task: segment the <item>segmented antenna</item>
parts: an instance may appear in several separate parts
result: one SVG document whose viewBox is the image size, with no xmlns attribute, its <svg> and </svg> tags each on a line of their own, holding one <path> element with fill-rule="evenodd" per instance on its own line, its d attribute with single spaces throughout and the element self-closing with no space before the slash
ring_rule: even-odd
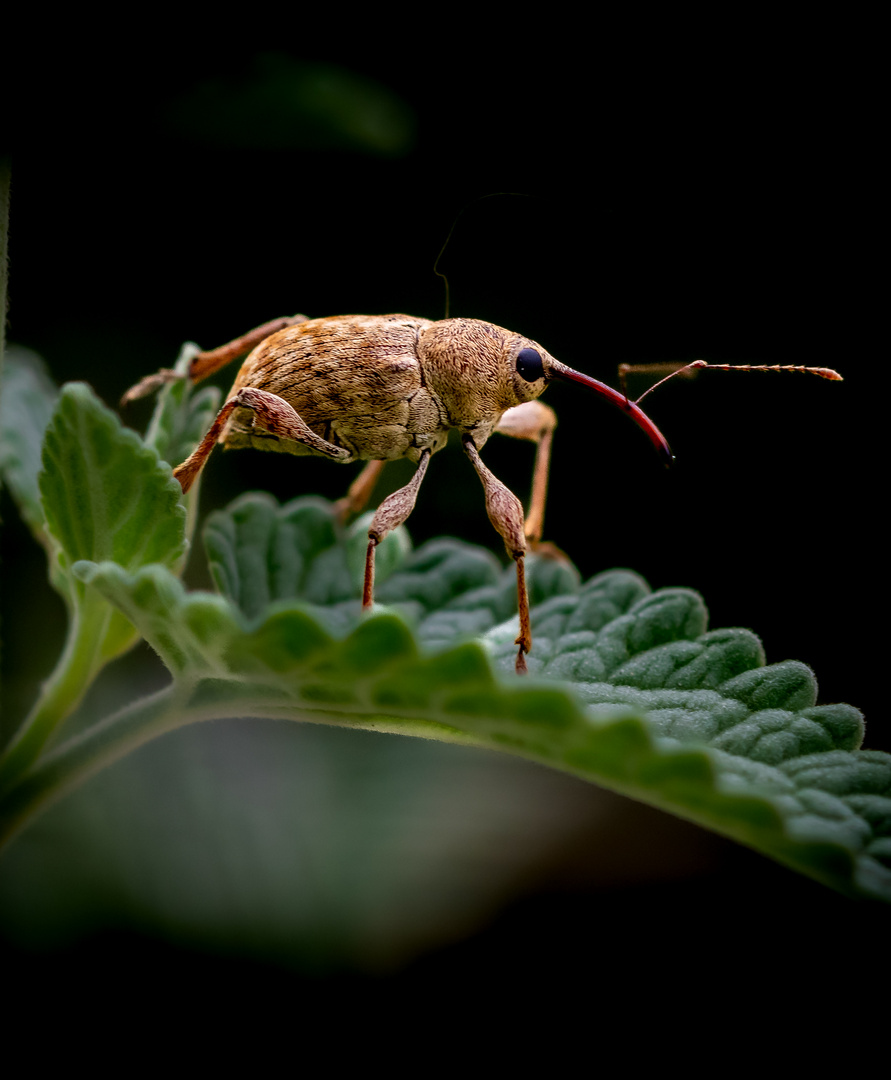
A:
<svg viewBox="0 0 891 1080">
<path fill-rule="evenodd" d="M 634 403 L 639 405 L 644 398 L 670 379 L 680 375 L 691 374 L 697 369 L 709 368 L 714 370 L 733 371 L 748 371 L 790 372 L 811 374 L 833 381 L 843 381 L 843 377 L 833 369 L 800 365 L 717 364 L 698 359 L 671 372 L 645 391 Z M 639 365 L 622 364 L 619 368 L 620 381 L 627 400 L 626 379 L 630 372 L 649 372 L 664 370 L 664 366 L 659 364 Z"/>
</svg>

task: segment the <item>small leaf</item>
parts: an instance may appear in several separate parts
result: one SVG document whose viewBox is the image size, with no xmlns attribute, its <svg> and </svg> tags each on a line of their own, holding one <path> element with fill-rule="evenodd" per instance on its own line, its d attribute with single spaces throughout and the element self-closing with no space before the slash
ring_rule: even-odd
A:
<svg viewBox="0 0 891 1080">
<path fill-rule="evenodd" d="M 355 600 L 362 592 L 369 515 L 365 515 L 346 530 L 339 522 L 332 503 L 316 497 L 300 497 L 282 507 L 266 493 L 252 492 L 237 498 L 227 509 L 210 514 L 203 534 L 212 577 L 223 595 L 233 600 L 248 618 L 257 618 L 273 601 L 301 599 L 319 605 Z M 411 548 L 405 528 L 400 527 L 389 534 L 376 550 L 376 579 L 380 584 L 406 558 Z"/>
<path fill-rule="evenodd" d="M 63 571 L 79 560 L 113 560 L 130 570 L 152 562 L 172 566 L 183 555 L 185 511 L 180 504 L 181 490 L 169 471 L 132 431 L 122 428 L 116 416 L 106 409 L 85 384 L 69 384 L 63 389 L 45 438 L 39 484 L 48 528 L 59 547 Z"/>
<path fill-rule="evenodd" d="M 6 352 L 0 404 L 0 470 L 24 520 L 39 541 L 45 543 L 45 525 L 38 485 L 38 476 L 41 465 L 41 448 L 45 431 L 53 412 L 58 393 L 39 355 L 23 348 L 12 346 Z"/>
<path fill-rule="evenodd" d="M 0 759 L 0 785 L 8 790 L 15 785 L 39 757 L 47 742 L 78 705 L 103 665 L 136 644 L 136 631 L 123 615 L 95 593 L 87 593 L 81 580 L 71 574 L 72 565 L 84 559 L 112 559 L 132 570 L 146 563 L 175 564 L 185 551 L 185 510 L 180 504 L 181 490 L 167 468 L 134 432 L 123 430 L 117 418 L 104 407 L 85 384 L 70 384 L 61 391 L 43 437 L 42 470 L 37 477 L 44 530 L 37 531 L 49 552 L 49 580 L 69 606 L 66 642 L 53 672 L 42 686 L 37 700 Z M 32 366 L 28 380 L 18 383 L 23 412 L 28 401 L 32 402 L 32 419 L 38 427 L 47 394 L 46 385 Z M 34 520 L 33 464 L 23 451 L 16 460 L 26 510 Z"/>
<path fill-rule="evenodd" d="M 144 440 L 147 446 L 155 450 L 160 458 L 173 466 L 178 465 L 191 453 L 209 428 L 219 407 L 221 393 L 216 387 L 206 387 L 195 393 L 187 377 L 190 363 L 199 350 L 197 345 L 188 342 L 182 349 L 174 369 L 182 378 L 167 385 L 161 390 Z"/>
<path fill-rule="evenodd" d="M 141 567 L 132 575 L 115 562 L 78 561 L 73 568 L 73 574 L 80 581 L 93 587 L 109 602 L 117 607 L 155 650 L 174 676 L 194 679 L 211 675 L 228 675 L 231 671 L 226 659 L 239 635 L 238 613 L 224 598 L 205 593 L 187 594 L 180 581 L 164 567 L 157 565 Z"/>
</svg>

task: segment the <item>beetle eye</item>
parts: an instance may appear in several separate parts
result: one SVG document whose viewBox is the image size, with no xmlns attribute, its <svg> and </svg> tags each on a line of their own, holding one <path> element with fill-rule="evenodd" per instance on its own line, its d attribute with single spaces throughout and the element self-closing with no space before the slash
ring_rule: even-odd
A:
<svg viewBox="0 0 891 1080">
<path fill-rule="evenodd" d="M 518 354 L 516 360 L 516 370 L 525 381 L 534 382 L 544 377 L 544 370 L 542 358 L 536 350 L 529 348 L 524 348 Z"/>
</svg>

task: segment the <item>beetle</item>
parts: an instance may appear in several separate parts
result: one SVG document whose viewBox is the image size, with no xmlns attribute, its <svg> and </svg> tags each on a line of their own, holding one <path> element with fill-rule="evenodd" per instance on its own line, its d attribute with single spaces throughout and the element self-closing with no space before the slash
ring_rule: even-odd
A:
<svg viewBox="0 0 891 1080">
<path fill-rule="evenodd" d="M 516 671 L 523 674 L 532 643 L 524 567 L 527 544 L 534 548 L 541 540 L 552 434 L 557 422 L 553 410 L 537 400 L 554 378 L 584 385 L 623 411 L 645 432 L 666 466 L 674 460 L 666 439 L 646 414 L 624 394 L 559 362 L 535 341 L 491 323 L 462 317 L 433 321 L 400 313 L 380 316 L 349 315 L 310 319 L 302 315 L 271 321 L 217 349 L 195 355 L 187 376 L 194 385 L 248 352 L 227 399 L 197 449 L 172 473 L 187 493 L 216 444 L 323 456 L 339 463 L 368 462 L 337 508 L 343 518 L 364 508 L 385 461 L 406 458 L 418 463 L 411 482 L 389 495 L 376 510 L 369 529 L 362 606 L 373 604 L 375 547 L 410 515 L 432 454 L 445 447 L 450 429 L 458 429 L 463 447 L 483 485 L 488 515 L 516 566 L 519 620 Z M 537 443 L 529 514 L 525 518 L 520 500 L 483 464 L 479 453 L 494 431 Z M 165 370 L 140 382 L 124 396 L 126 403 L 181 375 Z M 713 366 L 698 360 L 688 367 Z M 841 377 L 820 368 L 825 377 Z"/>
</svg>

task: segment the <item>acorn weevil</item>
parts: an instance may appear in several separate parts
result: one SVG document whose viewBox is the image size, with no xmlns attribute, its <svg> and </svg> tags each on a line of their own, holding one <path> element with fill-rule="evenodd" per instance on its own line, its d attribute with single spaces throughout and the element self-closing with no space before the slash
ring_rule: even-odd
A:
<svg viewBox="0 0 891 1080">
<path fill-rule="evenodd" d="M 645 432 L 667 466 L 673 459 L 667 441 L 648 416 L 622 393 L 559 362 L 534 341 L 485 321 L 457 318 L 436 321 L 400 314 L 377 316 L 335 316 L 311 320 L 301 315 L 272 321 L 215 350 L 199 353 L 192 359 L 188 378 L 195 384 L 247 352 L 231 392 L 206 435 L 190 457 L 173 471 L 187 493 L 217 441 L 230 448 L 245 447 L 324 456 L 338 463 L 369 462 L 337 506 L 343 518 L 364 508 L 385 461 L 407 457 L 418 464 L 412 480 L 380 503 L 369 529 L 362 606 L 372 606 L 375 545 L 410 516 L 431 455 L 445 446 L 450 428 L 459 430 L 463 448 L 483 484 L 488 515 L 516 564 L 519 618 L 517 673 L 526 672 L 525 654 L 533 647 L 523 564 L 527 543 L 533 547 L 541 540 L 552 432 L 557 424 L 554 411 L 537 400 L 553 379 L 582 383 L 621 409 Z M 489 471 L 478 455 L 493 431 L 537 443 L 529 514 L 525 518 L 519 499 Z M 124 396 L 130 401 L 179 376 L 164 370 L 141 381 Z M 788 368 L 812 371 L 827 378 L 841 378 L 829 369 Z M 689 367 L 714 366 L 699 360 Z"/>
</svg>

